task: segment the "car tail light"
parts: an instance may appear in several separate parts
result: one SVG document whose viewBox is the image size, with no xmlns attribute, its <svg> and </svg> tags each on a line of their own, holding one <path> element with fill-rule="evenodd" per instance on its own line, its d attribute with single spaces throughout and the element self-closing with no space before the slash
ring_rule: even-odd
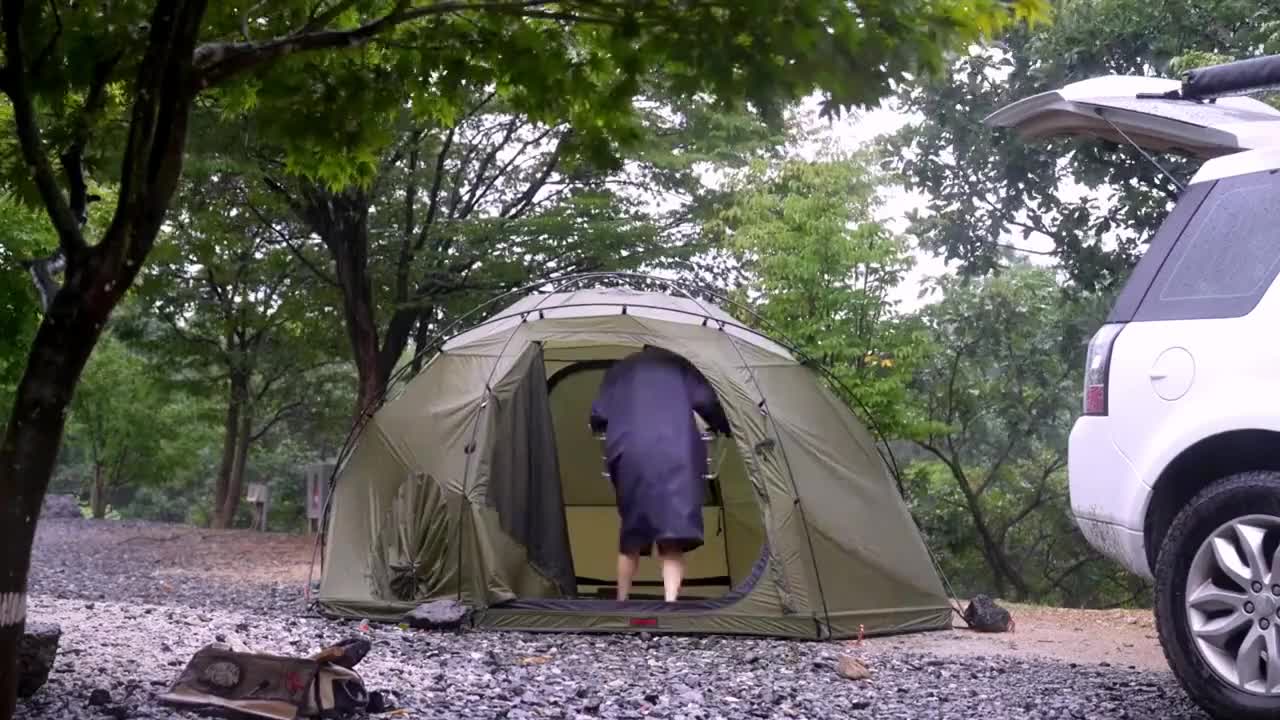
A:
<svg viewBox="0 0 1280 720">
<path fill-rule="evenodd" d="M 1084 381 L 1083 414 L 1094 416 L 1102 416 L 1108 414 L 1108 391 L 1109 369 L 1112 350 L 1115 340 L 1124 325 L 1118 324 L 1108 324 L 1102 326 L 1092 338 L 1088 348 Z"/>
</svg>

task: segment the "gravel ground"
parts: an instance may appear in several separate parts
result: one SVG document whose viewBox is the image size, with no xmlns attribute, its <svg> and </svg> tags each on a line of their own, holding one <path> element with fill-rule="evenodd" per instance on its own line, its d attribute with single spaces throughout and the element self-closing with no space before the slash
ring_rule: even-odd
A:
<svg viewBox="0 0 1280 720">
<path fill-rule="evenodd" d="M 1003 654 L 938 654 L 879 640 L 862 645 L 739 639 L 626 636 L 568 636 L 492 633 L 428 633 L 374 625 L 369 635 L 374 648 L 358 667 L 369 688 L 394 691 L 411 718 L 993 718 L 1162 718 L 1203 720 L 1168 673 Z M 43 720 L 114 717 L 191 719 L 199 715 L 162 706 L 153 699 L 174 680 L 194 651 L 222 635 L 263 651 L 302 655 L 359 632 L 357 625 L 304 616 L 298 596 L 305 570 L 297 565 L 305 540 L 285 537 L 70 521 L 42 524 L 30 611 L 31 620 L 58 622 L 65 630 L 54 674 L 40 693 L 19 706 L 18 717 Z M 848 681 L 835 672 L 841 653 L 859 657 L 873 672 L 870 680 Z M 91 707 L 89 700 L 96 689 L 108 691 L 111 701 Z M 258 560 L 266 570 L 241 568 L 245 558 Z"/>
</svg>

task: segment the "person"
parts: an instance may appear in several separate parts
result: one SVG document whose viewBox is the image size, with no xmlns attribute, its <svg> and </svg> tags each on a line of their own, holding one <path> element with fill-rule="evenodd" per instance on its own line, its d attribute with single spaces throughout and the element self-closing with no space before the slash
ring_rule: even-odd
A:
<svg viewBox="0 0 1280 720">
<path fill-rule="evenodd" d="M 662 571 L 665 601 L 676 602 L 684 574 L 684 555 L 703 544 L 702 506 L 705 495 L 706 448 L 693 416 L 697 411 L 712 431 L 731 436 L 729 422 L 709 382 L 687 359 L 661 348 L 647 346 L 615 363 L 606 373 L 591 409 L 590 425 L 595 432 L 605 434 L 605 459 L 615 490 L 621 525 L 618 551 L 617 600 L 626 601 L 641 555 L 648 556 L 656 544 Z"/>
</svg>

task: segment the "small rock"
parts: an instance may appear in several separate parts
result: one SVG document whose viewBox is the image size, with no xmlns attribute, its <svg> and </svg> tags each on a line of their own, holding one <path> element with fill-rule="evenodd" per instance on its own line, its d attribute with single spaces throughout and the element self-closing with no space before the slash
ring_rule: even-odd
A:
<svg viewBox="0 0 1280 720">
<path fill-rule="evenodd" d="M 686 705 L 701 706 L 706 705 L 705 697 L 702 692 L 694 690 L 688 690 L 680 694 L 679 699 L 681 703 Z"/>
<path fill-rule="evenodd" d="M 1011 623 L 1011 615 L 1007 610 L 999 606 L 989 597 L 985 595 L 976 595 L 964 612 L 963 617 L 967 624 L 973 629 L 980 632 L 1002 633 L 1008 631 Z"/>
<path fill-rule="evenodd" d="M 862 680 L 870 678 L 871 674 L 867 666 L 857 659 L 847 655 L 840 658 L 836 668 L 837 672 L 843 677 L 850 680 Z"/>
<path fill-rule="evenodd" d="M 110 692 L 103 688 L 97 688 L 91 692 L 88 700 L 88 704 L 95 707 L 108 705 L 112 700 Z"/>
<path fill-rule="evenodd" d="M 404 619 L 412 627 L 422 629 L 455 629 L 461 626 L 470 614 L 470 609 L 454 600 L 439 600 L 429 603 L 422 604 L 405 614 Z"/>
</svg>

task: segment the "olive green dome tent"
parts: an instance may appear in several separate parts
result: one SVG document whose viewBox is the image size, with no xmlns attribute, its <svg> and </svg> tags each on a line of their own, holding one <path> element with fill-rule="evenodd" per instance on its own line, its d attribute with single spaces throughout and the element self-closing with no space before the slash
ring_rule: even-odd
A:
<svg viewBox="0 0 1280 720">
<path fill-rule="evenodd" d="M 480 627 L 520 630 L 670 632 L 762 635 L 827 639 L 950 627 L 951 606 L 926 548 L 871 436 L 817 372 L 784 345 L 744 325 L 717 306 L 663 280 L 666 293 L 603 285 L 621 277 L 610 273 L 566 280 L 549 292 L 531 294 L 442 343 L 425 367 L 363 418 L 333 474 L 326 510 L 318 607 L 329 615 L 394 620 L 424 601 L 455 598 L 473 609 L 472 622 Z M 674 351 L 690 361 L 711 381 L 734 429 L 733 439 L 712 439 L 704 515 L 706 543 L 688 556 L 687 598 L 669 604 L 640 596 L 622 603 L 612 599 L 619 520 L 599 441 L 588 428 L 588 410 L 608 365 L 647 344 Z M 636 578 L 636 593 L 661 585 L 658 568 L 646 557 Z"/>
</svg>

